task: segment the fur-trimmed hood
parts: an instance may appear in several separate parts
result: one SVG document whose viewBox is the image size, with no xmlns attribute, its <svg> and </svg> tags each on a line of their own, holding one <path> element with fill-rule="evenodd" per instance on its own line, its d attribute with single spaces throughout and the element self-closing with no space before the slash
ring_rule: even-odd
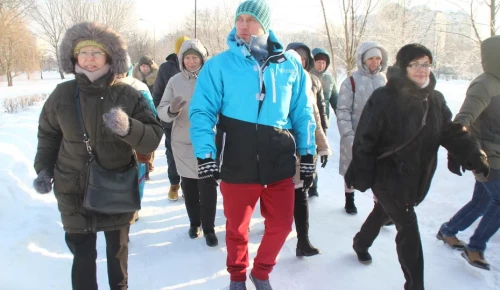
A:
<svg viewBox="0 0 500 290">
<path fill-rule="evenodd" d="M 158 73 L 159 68 L 157 64 L 154 62 L 150 65 L 151 69 L 151 73 L 146 76 L 144 76 L 140 70 L 140 67 L 139 63 L 134 66 L 133 73 L 133 77 L 139 80 L 145 82 L 148 86 L 153 86 L 156 80 Z"/>
<path fill-rule="evenodd" d="M 76 24 L 67 30 L 59 46 L 59 62 L 64 73 L 75 73 L 75 64 L 77 60 L 74 55 L 74 48 L 80 41 L 89 40 L 93 40 L 101 44 L 109 52 L 108 61 L 110 64 L 110 73 L 115 74 L 127 71 L 130 65 L 130 64 L 127 52 L 127 46 L 123 38 L 116 32 L 108 26 L 94 22 L 84 22 Z"/>
</svg>

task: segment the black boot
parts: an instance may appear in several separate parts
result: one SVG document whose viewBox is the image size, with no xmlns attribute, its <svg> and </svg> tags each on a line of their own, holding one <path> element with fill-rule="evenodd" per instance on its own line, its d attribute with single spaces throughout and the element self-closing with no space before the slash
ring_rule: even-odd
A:
<svg viewBox="0 0 500 290">
<path fill-rule="evenodd" d="M 198 226 L 190 226 L 190 228 L 188 232 L 188 234 L 191 239 L 195 239 L 199 237 L 201 234 L 201 228 Z"/>
<path fill-rule="evenodd" d="M 214 232 L 209 232 L 204 235 L 206 240 L 206 244 L 210 247 L 214 247 L 218 245 L 218 239 Z"/>
<path fill-rule="evenodd" d="M 308 197 L 311 198 L 319 197 L 318 190 L 317 192 L 317 187 L 310 187 L 308 190 Z"/>
<path fill-rule="evenodd" d="M 298 239 L 296 251 L 296 256 L 299 257 L 308 257 L 320 254 L 320 250 L 312 246 L 308 238 L 309 237 L 302 238 L 304 237 L 298 237 Z"/>
<path fill-rule="evenodd" d="M 357 214 L 357 209 L 354 202 L 354 192 L 350 193 L 346 192 L 345 195 L 345 209 L 346 213 L 353 215 Z"/>
<path fill-rule="evenodd" d="M 356 254 L 357 254 L 358 260 L 361 263 L 367 265 L 372 263 L 372 258 L 367 249 L 359 249 L 354 245 L 353 244 L 353 248 Z"/>
</svg>

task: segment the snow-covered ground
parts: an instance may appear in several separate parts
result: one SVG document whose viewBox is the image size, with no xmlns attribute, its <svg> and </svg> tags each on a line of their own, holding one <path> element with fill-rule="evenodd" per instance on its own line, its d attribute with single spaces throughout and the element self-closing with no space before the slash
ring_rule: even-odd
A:
<svg viewBox="0 0 500 290">
<path fill-rule="evenodd" d="M 37 121 L 41 108 L 40 104 L 16 114 L 0 114 L 0 121 L 0 188 L 0 228 L 2 234 L 0 252 L 0 290 L 25 290 L 40 289 L 47 290 L 70 289 L 70 273 L 72 257 L 66 245 L 54 194 L 38 195 L 31 187 L 35 174 L 32 166 L 37 144 Z M 295 258 L 296 234 L 292 232 L 279 256 L 279 261 L 270 277 L 274 289 L 371 289 L 390 290 L 403 288 L 404 278 L 397 259 L 394 240 L 396 232 L 394 227 L 384 227 L 372 248 L 373 263 L 368 266 L 360 264 L 352 250 L 352 238 L 373 207 L 371 192 L 356 194 L 359 215 L 351 216 L 344 213 L 343 179 L 338 175 L 338 153 L 339 137 L 334 118 L 327 133 L 335 154 L 325 169 L 319 169 L 319 198 L 310 201 L 310 234 L 312 243 L 322 251 L 321 255 L 303 259 Z M 147 184 L 139 222 L 132 226 L 130 236 L 129 279 L 130 289 L 226 289 L 229 282 L 229 276 L 225 269 L 226 256 L 224 218 L 220 194 L 217 211 L 216 228 L 220 246 L 213 248 L 207 247 L 203 238 L 192 240 L 187 235 L 189 224 L 183 201 L 169 202 L 166 197 L 169 186 L 163 142 L 156 152 L 156 168 Z M 424 252 L 426 289 L 485 290 L 500 289 L 500 235 L 494 236 L 489 243 L 486 257 L 493 267 L 491 271 L 480 270 L 469 265 L 457 252 L 443 245 L 435 236 L 440 224 L 446 221 L 471 198 L 474 180 L 470 173 L 462 177 L 451 174 L 446 167 L 446 151 L 441 149 L 439 166 L 428 197 L 417 209 Z M 0 84 L 0 97 L 20 95 L 34 92 L 49 93 L 60 80 L 52 78 L 41 81 L 17 81 L 14 87 L 8 89 L 4 83 Z M 464 98 L 468 83 L 440 81 L 438 87 L 445 95 L 453 112 L 457 112 Z M 258 206 L 251 225 L 249 255 L 254 258 L 264 229 Z M 104 237 L 99 233 L 98 244 L 98 281 L 102 289 L 108 289 Z M 477 223 L 458 236 L 467 241 Z"/>
</svg>

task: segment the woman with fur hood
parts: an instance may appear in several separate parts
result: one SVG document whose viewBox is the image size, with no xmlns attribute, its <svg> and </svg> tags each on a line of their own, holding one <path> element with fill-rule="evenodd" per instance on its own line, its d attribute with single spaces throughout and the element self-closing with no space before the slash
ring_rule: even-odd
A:
<svg viewBox="0 0 500 290">
<path fill-rule="evenodd" d="M 198 177 L 198 162 L 194 153 L 189 131 L 191 124 L 188 114 L 192 96 L 197 82 L 198 74 L 207 58 L 208 52 L 198 39 L 185 40 L 178 53 L 180 72 L 169 80 L 158 109 L 159 118 L 165 122 L 173 122 L 171 138 L 172 149 L 178 173 L 181 177 L 181 186 L 184 196 L 186 209 L 190 220 L 189 237 L 195 239 L 201 235 L 201 226 L 208 246 L 213 247 L 218 246 L 218 240 L 214 232 L 217 198 L 217 184 L 212 184 L 205 182 Z"/>
<path fill-rule="evenodd" d="M 368 100 L 364 108 L 356 131 L 352 150 L 353 159 L 345 175 L 345 181 L 348 187 L 357 189 L 363 192 L 371 188 L 378 201 L 370 214 L 353 240 L 353 248 L 362 264 L 369 264 L 372 260 L 368 250 L 378 235 L 381 227 L 390 219 L 394 222 L 397 231 L 396 244 L 398 256 L 406 281 L 404 290 L 424 290 L 424 273 L 423 254 L 415 207 L 423 201 L 429 189 L 437 164 L 437 154 L 439 146 L 443 146 L 452 154 L 459 157 L 471 170 L 488 176 L 489 166 L 479 146 L 463 125 L 451 121 L 452 114 L 442 94 L 435 90 L 436 80 L 431 71 L 433 60 L 431 52 L 425 47 L 419 44 L 409 44 L 400 49 L 396 57 L 396 65 L 388 70 L 389 81 L 387 85 L 376 90 Z"/>
<path fill-rule="evenodd" d="M 152 95 L 153 89 L 158 73 L 159 68 L 157 64 L 153 60 L 151 57 L 146 55 L 141 57 L 139 61 L 134 67 L 133 73 L 133 77 L 141 81 L 147 85 L 149 90 Z"/>
<path fill-rule="evenodd" d="M 123 290 L 128 288 L 128 235 L 134 212 L 118 214 L 103 214 L 87 210 L 82 206 L 86 187 L 88 154 L 77 114 L 76 100 L 80 101 L 82 118 L 93 152 L 101 167 L 107 170 L 118 170 L 130 165 L 134 150 L 140 153 L 147 154 L 156 149 L 162 137 L 162 127 L 137 90 L 130 86 L 116 81 L 116 74 L 127 70 L 129 64 L 126 45 L 122 37 L 110 28 L 101 24 L 85 22 L 77 24 L 67 30 L 59 48 L 59 61 L 64 72 L 75 74 L 75 79 L 59 84 L 47 99 L 40 114 L 38 134 L 38 145 L 34 163 L 35 169 L 38 175 L 34 182 L 35 190 L 40 193 L 49 193 L 52 189 L 52 181 L 65 233 L 65 240 L 73 256 L 72 275 L 72 289 L 97 290 L 96 263 L 96 246 L 97 232 L 105 232 L 108 278 L 110 290 Z"/>
<path fill-rule="evenodd" d="M 307 95 L 313 106 L 313 112 L 316 124 L 315 137 L 318 153 L 313 158 L 315 163 L 319 154 L 323 168 L 327 165 L 328 157 L 331 153 L 329 144 L 325 134 L 326 129 L 321 126 L 327 123 L 325 110 L 320 111 L 317 104 L 324 103 L 322 93 L 320 80 L 315 76 L 308 72 L 313 68 L 314 60 L 310 51 L 309 47 L 302 43 L 298 42 L 294 42 L 287 45 L 287 50 L 294 50 L 298 54 L 307 77 Z M 294 217 L 297 235 L 297 239 L 296 256 L 299 257 L 316 255 L 320 253 L 318 249 L 312 246 L 309 240 L 309 217 L 307 192 L 302 180 L 300 180 L 300 158 L 298 158 L 296 165 L 296 173 L 294 177 L 295 189 Z"/>
<path fill-rule="evenodd" d="M 343 81 L 339 92 L 339 96 L 337 104 L 337 122 L 341 139 L 340 140 L 340 150 L 339 171 L 340 175 L 344 176 L 351 161 L 352 157 L 352 147 L 354 137 L 362 111 L 367 101 L 376 89 L 385 85 L 387 80 L 384 72 L 387 67 L 388 57 L 386 50 L 375 42 L 364 42 L 358 47 L 356 58 L 358 70 L 354 72 L 352 76 Z M 354 190 L 345 186 L 345 211 L 349 214 L 357 214 L 357 209 L 354 202 Z"/>
</svg>

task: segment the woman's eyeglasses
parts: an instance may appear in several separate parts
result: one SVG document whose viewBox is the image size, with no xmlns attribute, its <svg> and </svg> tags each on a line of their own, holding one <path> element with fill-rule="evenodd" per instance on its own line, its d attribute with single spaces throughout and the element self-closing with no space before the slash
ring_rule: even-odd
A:
<svg viewBox="0 0 500 290">
<path fill-rule="evenodd" d="M 418 69 L 422 69 L 429 70 L 432 66 L 432 64 L 428 63 L 411 63 L 407 66 L 409 67 L 416 70 Z"/>
<path fill-rule="evenodd" d="M 96 59 L 100 59 L 104 58 L 105 54 L 105 53 L 97 51 L 81 51 L 77 54 L 80 56 L 84 58 L 88 58 L 92 57 Z"/>
</svg>

